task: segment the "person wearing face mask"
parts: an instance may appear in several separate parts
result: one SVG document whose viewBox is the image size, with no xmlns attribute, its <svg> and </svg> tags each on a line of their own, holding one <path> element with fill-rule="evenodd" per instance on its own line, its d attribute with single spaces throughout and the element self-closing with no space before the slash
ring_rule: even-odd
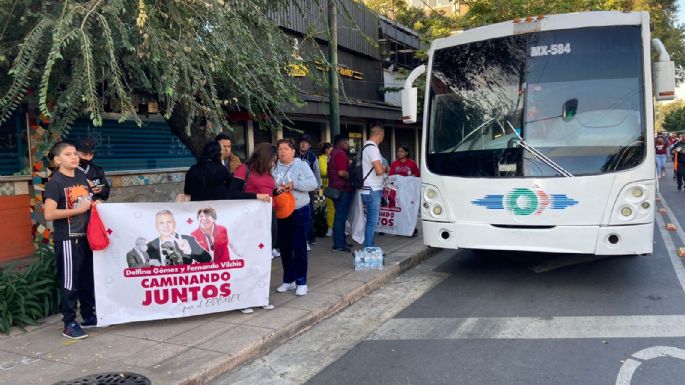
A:
<svg viewBox="0 0 685 385">
<path fill-rule="evenodd" d="M 137 238 L 135 242 L 135 247 L 129 251 L 126 255 L 127 264 L 129 268 L 142 268 L 152 266 L 159 266 L 159 262 L 156 260 L 151 260 L 147 252 L 147 241 L 143 238 Z"/>
<path fill-rule="evenodd" d="M 94 199 L 105 201 L 109 198 L 111 186 L 102 167 L 95 165 L 92 161 L 94 157 L 96 145 L 94 140 L 90 138 L 83 138 L 77 143 L 76 148 L 79 159 L 79 165 L 77 168 L 85 174 L 94 195 Z"/>
</svg>

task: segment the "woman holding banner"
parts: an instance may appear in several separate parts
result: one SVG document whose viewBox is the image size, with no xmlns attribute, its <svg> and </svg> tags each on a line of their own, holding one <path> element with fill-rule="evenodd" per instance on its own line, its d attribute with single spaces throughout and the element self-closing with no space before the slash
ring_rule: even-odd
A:
<svg viewBox="0 0 685 385">
<path fill-rule="evenodd" d="M 284 292 L 295 289 L 295 295 L 302 296 L 307 294 L 307 237 L 311 223 L 310 201 L 308 193 L 318 188 L 318 183 L 309 165 L 295 156 L 296 151 L 294 142 L 290 139 L 282 139 L 277 142 L 278 161 L 272 172 L 276 185 L 275 194 L 294 195 L 294 208 L 284 199 L 278 198 L 276 204 L 276 210 L 281 257 L 284 271 L 283 282 L 275 291 Z M 289 212 L 279 213 L 281 199 L 285 202 Z"/>
</svg>

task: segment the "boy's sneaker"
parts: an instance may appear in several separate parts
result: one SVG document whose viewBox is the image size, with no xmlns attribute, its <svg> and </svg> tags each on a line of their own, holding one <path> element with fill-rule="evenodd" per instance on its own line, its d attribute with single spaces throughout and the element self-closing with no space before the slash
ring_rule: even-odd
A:
<svg viewBox="0 0 685 385">
<path fill-rule="evenodd" d="M 296 289 L 297 286 L 294 281 L 290 283 L 284 283 L 277 288 L 276 291 L 280 293 L 283 293 L 289 291 L 287 290 L 292 290 Z"/>
<path fill-rule="evenodd" d="M 88 337 L 88 335 L 81 327 L 76 321 L 70 323 L 64 327 L 62 335 L 67 338 L 76 340 L 81 339 Z"/>
<path fill-rule="evenodd" d="M 97 327 L 97 317 L 94 315 L 92 315 L 87 317 L 83 318 L 81 325 L 82 328 L 85 329 L 96 327 Z"/>
<path fill-rule="evenodd" d="M 308 289 L 307 285 L 297 285 L 297 287 L 295 293 L 296 296 L 303 296 L 307 294 L 308 290 Z"/>
<path fill-rule="evenodd" d="M 332 237 L 333 233 L 331 228 L 330 227 L 327 231 L 325 236 L 328 237 Z"/>
<path fill-rule="evenodd" d="M 345 253 L 350 253 L 353 251 L 348 247 L 343 247 L 341 248 L 332 248 L 332 252 L 336 253 L 340 252 Z"/>
</svg>

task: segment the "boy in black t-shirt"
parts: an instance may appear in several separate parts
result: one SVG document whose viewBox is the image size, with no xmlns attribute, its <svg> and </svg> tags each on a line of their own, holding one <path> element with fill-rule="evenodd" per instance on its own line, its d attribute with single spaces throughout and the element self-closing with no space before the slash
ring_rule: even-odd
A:
<svg viewBox="0 0 685 385">
<path fill-rule="evenodd" d="M 63 335 L 68 338 L 79 339 L 88 337 L 76 320 L 76 306 L 79 301 L 83 327 L 96 327 L 93 269 L 93 255 L 86 238 L 86 230 L 90 215 L 90 208 L 92 204 L 92 191 L 84 173 L 75 171 L 79 164 L 79 158 L 74 145 L 62 142 L 54 146 L 51 153 L 58 168 L 52 175 L 46 186 L 44 210 L 45 219 L 53 221 L 54 231 L 53 235 L 55 256 L 61 292 L 61 308 L 64 324 Z"/>
</svg>

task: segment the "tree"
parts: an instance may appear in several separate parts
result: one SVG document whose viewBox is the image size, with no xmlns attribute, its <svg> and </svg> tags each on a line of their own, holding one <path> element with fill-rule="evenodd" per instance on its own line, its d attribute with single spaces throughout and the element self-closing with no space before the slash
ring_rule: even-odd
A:
<svg viewBox="0 0 685 385">
<path fill-rule="evenodd" d="M 672 132 L 678 132 L 682 133 L 685 132 L 685 106 L 681 106 L 679 108 L 674 109 L 665 115 L 662 127 L 665 131 Z"/>
<path fill-rule="evenodd" d="M 294 52 L 293 42 L 278 26 L 274 16 L 292 4 L 304 7 L 303 1 L 287 0 L 107 0 L 0 0 L 0 72 L 10 76 L 0 76 L 0 121 L 7 119 L 13 110 L 28 99 L 37 105 L 41 113 L 51 119 L 50 130 L 64 131 L 85 112 L 94 125 L 101 125 L 105 109 L 121 113 L 121 121 L 129 118 L 137 119 L 136 108 L 139 100 L 154 100 L 174 133 L 196 154 L 214 133 L 203 121 L 212 120 L 221 128 L 231 128 L 225 116 L 229 110 L 241 110 L 268 122 L 277 124 L 284 108 L 300 104 L 298 88 L 288 75 L 288 68 L 301 60 Z"/>
</svg>

